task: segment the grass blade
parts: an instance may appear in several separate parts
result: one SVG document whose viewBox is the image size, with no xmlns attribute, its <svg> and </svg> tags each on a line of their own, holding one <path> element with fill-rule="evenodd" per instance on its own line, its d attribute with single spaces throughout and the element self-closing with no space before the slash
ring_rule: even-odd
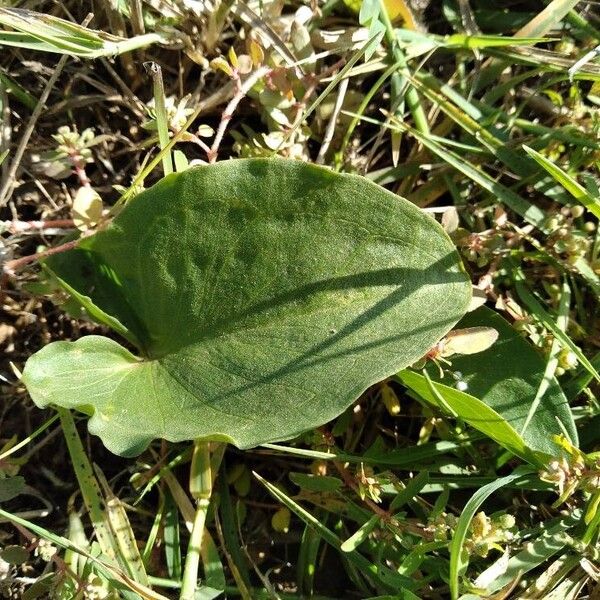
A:
<svg viewBox="0 0 600 600">
<path fill-rule="evenodd" d="M 379 516 L 375 514 L 370 518 L 349 538 L 342 543 L 340 547 L 341 551 L 346 553 L 354 551 L 361 544 L 365 541 L 381 520 Z"/>
<path fill-rule="evenodd" d="M 595 216 L 600 218 L 600 199 L 591 196 L 586 189 L 567 173 L 557 165 L 536 151 L 529 147 L 524 145 L 523 149 L 541 166 L 561 185 L 577 200 L 589 211 Z"/>
<path fill-rule="evenodd" d="M 286 506 L 293 512 L 305 523 L 316 531 L 329 544 L 337 550 L 341 549 L 342 543 L 336 534 L 326 527 L 310 513 L 275 486 L 254 472 L 254 475 L 265 488 L 279 501 Z M 414 583 L 410 579 L 400 576 L 386 567 L 375 565 L 356 551 L 346 554 L 346 558 L 365 575 L 378 580 L 386 589 L 391 590 L 410 589 L 414 587 Z M 396 588 L 389 586 L 393 583 Z M 385 576 L 385 581 L 381 579 Z"/>
<path fill-rule="evenodd" d="M 552 344 L 543 377 L 533 400 L 529 411 L 520 433 L 523 436 L 536 411 L 554 376 L 558 365 L 558 356 L 561 345 L 559 341 L 555 339 Z M 571 291 L 566 279 L 563 283 L 559 306 L 558 308 L 557 327 L 565 333 L 567 329 L 571 296 Z"/>
<path fill-rule="evenodd" d="M 63 408 L 57 408 L 58 413 L 72 463 L 85 505 L 89 513 L 95 533 L 102 551 L 110 560 L 116 560 L 115 544 L 106 515 L 103 509 L 103 500 L 99 485 L 94 475 L 92 466 L 86 454 L 75 425 L 71 411 Z"/>
<path fill-rule="evenodd" d="M 543 211 L 530 203 L 510 189 L 496 181 L 481 169 L 469 163 L 455 153 L 444 149 L 442 145 L 433 141 L 428 137 L 413 129 L 405 128 L 420 142 L 433 153 L 471 179 L 484 189 L 492 194 L 508 207 L 524 218 L 528 222 L 543 231 L 546 217 Z M 395 124 L 404 129 L 405 125 Z"/>
<path fill-rule="evenodd" d="M 169 146 L 169 125 L 165 103 L 165 93 L 161 66 L 154 62 L 145 63 L 146 70 L 151 76 L 153 84 L 153 95 L 155 104 L 156 116 L 156 122 L 162 156 L 163 170 L 165 177 L 173 172 L 173 160 Z"/>
<path fill-rule="evenodd" d="M 137 544 L 130 522 L 122 502 L 113 492 L 108 483 L 104 475 L 98 466 L 94 465 L 97 479 L 104 490 L 106 512 L 111 530 L 120 550 L 125 565 L 131 577 L 136 581 L 144 585 L 148 585 L 148 577 Z"/>
<path fill-rule="evenodd" d="M 471 395 L 454 388 L 431 381 L 428 382 L 424 376 L 407 369 L 398 373 L 397 377 L 401 383 L 414 392 L 425 401 L 443 410 L 445 405 L 449 406 L 456 415 L 473 427 L 486 435 L 500 445 L 526 461 L 539 466 L 542 462 L 537 452 L 532 452 L 518 432 L 497 412 L 477 398 Z M 443 404 L 432 392 L 430 386 L 443 398 Z"/>
<path fill-rule="evenodd" d="M 163 36 L 155 33 L 146 34 L 127 39 L 112 35 L 102 31 L 97 31 L 47 14 L 39 13 L 26 9 L 0 7 L 0 24 L 18 31 L 0 31 L 0 44 L 32 49 L 87 58 L 97 58 L 103 56 L 114 56 L 166 40 Z"/>
<path fill-rule="evenodd" d="M 531 292 L 527 286 L 525 277 L 519 268 L 515 268 L 513 273 L 516 290 L 519 296 L 533 316 L 537 318 L 563 345 L 574 353 L 580 362 L 597 381 L 600 382 L 600 375 L 591 363 L 578 347 L 574 343 L 567 334 L 562 331 L 557 325 L 552 317 L 543 307 Z"/>
<path fill-rule="evenodd" d="M 468 563 L 463 557 L 463 547 L 469 526 L 474 516 L 479 508 L 488 497 L 498 490 L 507 485 L 515 482 L 519 480 L 525 480 L 533 472 L 521 466 L 510 475 L 501 478 L 485 486 L 477 491 L 466 504 L 459 518 L 450 546 L 450 564 L 449 581 L 451 596 L 452 600 L 457 600 L 459 596 L 459 575 L 465 570 Z"/>
</svg>

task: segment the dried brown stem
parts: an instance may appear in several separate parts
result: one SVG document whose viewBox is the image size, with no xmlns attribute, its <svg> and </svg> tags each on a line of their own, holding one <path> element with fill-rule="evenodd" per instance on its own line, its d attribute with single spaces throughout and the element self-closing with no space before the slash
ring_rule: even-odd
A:
<svg viewBox="0 0 600 600">
<path fill-rule="evenodd" d="M 339 86 L 335 105 L 325 132 L 320 150 L 316 159 L 316 164 L 324 164 L 326 155 L 334 136 L 339 115 L 342 109 L 349 83 L 349 79 L 347 78 L 342 80 Z"/>
<path fill-rule="evenodd" d="M 311 74 L 306 76 L 303 80 L 307 86 L 306 90 L 302 98 L 296 105 L 296 113 L 295 122 L 292 128 L 297 127 L 301 122 L 304 111 L 309 100 L 316 90 L 321 81 L 343 67 L 346 62 L 346 59 L 341 59 L 332 65 L 326 68 L 317 75 Z"/>
<path fill-rule="evenodd" d="M 60 59 L 52 75 L 48 81 L 28 122 L 14 155 L 14 157 L 3 181 L 2 187 L 0 190 L 0 207 L 5 206 L 11 195 L 14 188 L 16 175 L 27 146 L 36 124 L 45 107 L 45 104 L 69 57 L 66 53 Z"/>
<path fill-rule="evenodd" d="M 60 59 L 52 75 L 48 81 L 28 122 L 18 146 L 15 152 L 14 157 L 3 181 L 0 191 L 0 207 L 5 206 L 10 198 L 14 187 L 16 175 L 30 138 L 35 128 L 35 126 L 45 107 L 45 104 L 65 65 L 70 55 L 65 54 Z M 92 18 L 90 13 L 84 20 L 82 24 L 85 28 Z"/>
<path fill-rule="evenodd" d="M 227 105 L 222 114 L 221 120 L 212 145 L 208 154 L 208 159 L 210 163 L 216 162 L 219 149 L 228 125 L 238 105 L 250 90 L 259 80 L 270 72 L 272 68 L 265 66 L 261 66 L 253 72 L 244 80 L 236 91 L 233 97 Z"/>
</svg>

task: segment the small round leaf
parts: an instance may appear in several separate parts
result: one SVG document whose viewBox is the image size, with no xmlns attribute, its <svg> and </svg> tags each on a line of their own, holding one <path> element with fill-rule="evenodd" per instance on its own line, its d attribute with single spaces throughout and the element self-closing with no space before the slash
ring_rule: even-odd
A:
<svg viewBox="0 0 600 600">
<path fill-rule="evenodd" d="M 9 545 L 2 549 L 0 553 L 0 558 L 6 562 L 10 564 L 18 565 L 26 562 L 29 560 L 30 554 L 24 547 L 16 545 Z"/>
</svg>

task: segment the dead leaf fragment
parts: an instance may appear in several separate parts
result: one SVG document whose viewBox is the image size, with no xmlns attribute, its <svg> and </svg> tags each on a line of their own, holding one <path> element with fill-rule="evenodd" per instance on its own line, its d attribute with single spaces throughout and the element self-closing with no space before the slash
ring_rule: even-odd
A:
<svg viewBox="0 0 600 600">
<path fill-rule="evenodd" d="M 83 186 L 78 191 L 73 202 L 72 215 L 75 226 L 81 231 L 85 231 L 97 225 L 101 219 L 103 207 L 101 198 L 95 190 L 88 186 Z"/>
</svg>

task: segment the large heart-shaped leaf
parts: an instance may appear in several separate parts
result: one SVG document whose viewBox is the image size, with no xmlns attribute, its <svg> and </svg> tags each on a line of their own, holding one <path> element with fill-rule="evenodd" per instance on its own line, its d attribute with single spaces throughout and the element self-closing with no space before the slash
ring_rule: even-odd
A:
<svg viewBox="0 0 600 600">
<path fill-rule="evenodd" d="M 28 360 L 22 377 L 37 405 L 55 404 L 76 408 L 91 415 L 89 427 L 115 453 L 134 454 L 158 436 L 173 441 L 200 438 L 228 441 L 242 448 L 288 438 L 337 416 L 369 386 L 417 360 L 464 315 L 471 288 L 450 240 L 435 222 L 412 205 L 361 177 L 336 174 L 326 169 L 293 161 L 253 159 L 228 161 L 170 176 L 132 201 L 106 230 L 82 241 L 78 249 L 51 260 L 48 264 L 98 320 L 111 326 L 138 347 L 140 358 L 110 339 L 97 336 L 50 344 Z"/>
</svg>

